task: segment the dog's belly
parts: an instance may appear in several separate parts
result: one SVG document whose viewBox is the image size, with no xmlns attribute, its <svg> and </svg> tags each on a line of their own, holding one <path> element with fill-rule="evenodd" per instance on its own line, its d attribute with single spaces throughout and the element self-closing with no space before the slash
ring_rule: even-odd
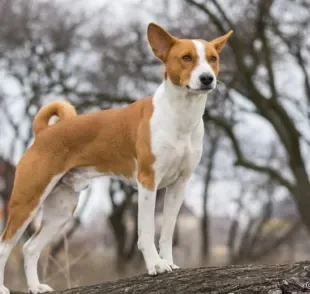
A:
<svg viewBox="0 0 310 294">
<path fill-rule="evenodd" d="M 72 169 L 63 176 L 60 182 L 65 184 L 71 187 L 74 191 L 79 192 L 80 192 L 87 188 L 91 183 L 93 179 L 105 176 L 112 176 L 130 184 L 136 187 L 136 181 L 134 177 L 130 178 L 128 178 L 118 175 L 117 176 L 112 173 L 107 172 L 107 173 L 98 172 L 95 167 L 78 167 L 80 168 L 76 168 Z"/>
<path fill-rule="evenodd" d="M 102 176 L 104 176 L 97 172 L 95 168 L 91 167 L 80 167 L 78 168 L 74 168 L 72 169 L 63 176 L 60 182 L 61 183 L 71 187 L 74 191 L 79 192 L 80 192 L 85 189 L 91 184 L 91 180 L 98 177 Z"/>
<path fill-rule="evenodd" d="M 188 140 L 181 140 L 174 142 L 166 142 L 161 145 L 159 149 L 159 153 L 155 155 L 156 157 L 156 161 L 153 167 L 155 171 L 155 176 L 158 181 L 158 189 L 163 188 L 168 186 L 176 181 L 181 176 L 183 172 L 189 168 L 191 155 L 191 142 Z M 99 177 L 108 176 L 119 179 L 126 183 L 130 184 L 137 189 L 137 170 L 135 170 L 131 177 L 126 177 L 121 175 L 117 175 L 111 172 L 100 172 L 94 167 L 79 167 L 72 169 L 63 176 L 60 182 L 68 185 L 77 192 L 79 192 L 85 189 L 90 185 L 92 180 Z"/>
</svg>

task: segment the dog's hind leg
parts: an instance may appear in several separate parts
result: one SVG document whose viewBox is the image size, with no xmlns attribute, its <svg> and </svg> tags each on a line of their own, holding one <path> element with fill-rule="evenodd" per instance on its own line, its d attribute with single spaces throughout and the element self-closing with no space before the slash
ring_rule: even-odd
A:
<svg viewBox="0 0 310 294">
<path fill-rule="evenodd" d="M 4 271 L 9 256 L 12 249 L 20 238 L 27 227 L 36 215 L 43 201 L 52 190 L 62 176 L 62 174 L 53 177 L 49 177 L 49 175 L 45 175 L 45 182 L 30 179 L 28 169 L 23 168 L 17 168 L 15 176 L 15 180 L 10 202 L 9 207 L 9 217 L 4 231 L 0 239 L 0 294 L 9 294 L 9 290 L 4 285 Z M 34 165 L 32 165 L 32 170 L 35 170 Z M 45 184 L 46 181 L 49 184 Z"/>
<path fill-rule="evenodd" d="M 38 210 L 38 208 L 35 209 L 35 210 L 30 213 L 24 222 L 15 232 L 10 238 L 11 239 L 5 239 L 6 234 L 10 228 L 15 226 L 15 215 L 19 213 L 19 211 L 13 209 L 10 211 L 10 215 L 6 226 L 6 229 L 1 237 L 0 246 L 0 294 L 8 294 L 10 293 L 8 289 L 4 286 L 4 270 L 9 256 L 11 251 L 21 237 L 23 233 L 35 216 Z"/>
<path fill-rule="evenodd" d="M 73 213 L 78 201 L 79 192 L 75 192 L 71 187 L 65 184 L 61 183 L 52 191 L 43 204 L 43 213 L 41 226 L 39 230 L 28 240 L 23 249 L 24 253 L 24 264 L 28 287 L 30 292 L 34 294 L 48 292 L 52 291 L 52 288 L 44 284 L 40 284 L 38 276 L 37 266 L 41 251 L 64 226 L 72 217 Z"/>
</svg>

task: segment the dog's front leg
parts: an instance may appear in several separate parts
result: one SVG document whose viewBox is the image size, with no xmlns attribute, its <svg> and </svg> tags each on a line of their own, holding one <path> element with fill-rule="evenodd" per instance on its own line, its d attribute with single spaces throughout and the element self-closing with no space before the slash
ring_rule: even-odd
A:
<svg viewBox="0 0 310 294">
<path fill-rule="evenodd" d="M 163 222 L 161 234 L 159 242 L 160 252 L 160 257 L 168 261 L 172 269 L 178 268 L 173 261 L 172 247 L 173 243 L 173 235 L 176 222 L 179 211 L 182 204 L 183 203 L 185 187 L 187 181 L 183 179 L 179 179 L 178 181 L 171 185 L 167 187 L 165 198 L 163 214 Z"/>
<path fill-rule="evenodd" d="M 156 193 L 156 189 L 152 191 L 146 189 L 139 184 L 138 187 L 138 235 L 139 237 L 138 242 L 138 246 L 142 253 L 144 258 L 149 275 L 156 275 L 164 272 L 173 271 L 167 260 L 161 259 L 156 249 L 154 241 L 155 227 L 154 221 L 155 211 Z"/>
</svg>

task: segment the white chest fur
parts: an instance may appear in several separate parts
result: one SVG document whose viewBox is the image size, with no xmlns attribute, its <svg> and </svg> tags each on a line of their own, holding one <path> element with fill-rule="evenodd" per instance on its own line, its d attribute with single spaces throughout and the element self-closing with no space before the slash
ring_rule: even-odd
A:
<svg viewBox="0 0 310 294">
<path fill-rule="evenodd" d="M 174 86 L 169 80 L 165 80 L 161 85 L 156 92 L 153 99 L 154 109 L 150 124 L 151 128 L 151 137 L 152 151 L 156 158 L 154 165 L 155 175 L 155 181 L 159 188 L 165 187 L 173 183 L 180 177 L 184 176 L 186 177 L 191 174 L 199 162 L 201 155 L 202 148 L 203 130 L 202 116 L 204 111 L 207 94 L 197 94 L 191 93 L 186 89 Z"/>
</svg>

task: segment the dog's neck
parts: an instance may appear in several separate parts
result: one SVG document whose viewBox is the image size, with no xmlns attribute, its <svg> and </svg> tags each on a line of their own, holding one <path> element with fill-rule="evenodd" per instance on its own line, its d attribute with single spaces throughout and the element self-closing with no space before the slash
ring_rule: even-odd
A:
<svg viewBox="0 0 310 294">
<path fill-rule="evenodd" d="M 198 126 L 201 121 L 204 111 L 207 98 L 207 94 L 205 93 L 194 92 L 189 90 L 189 89 L 174 85 L 169 79 L 165 79 L 159 87 L 155 93 L 154 98 L 154 103 L 155 111 L 160 115 L 169 128 L 169 123 L 182 131 L 188 133 L 196 127 Z"/>
</svg>

